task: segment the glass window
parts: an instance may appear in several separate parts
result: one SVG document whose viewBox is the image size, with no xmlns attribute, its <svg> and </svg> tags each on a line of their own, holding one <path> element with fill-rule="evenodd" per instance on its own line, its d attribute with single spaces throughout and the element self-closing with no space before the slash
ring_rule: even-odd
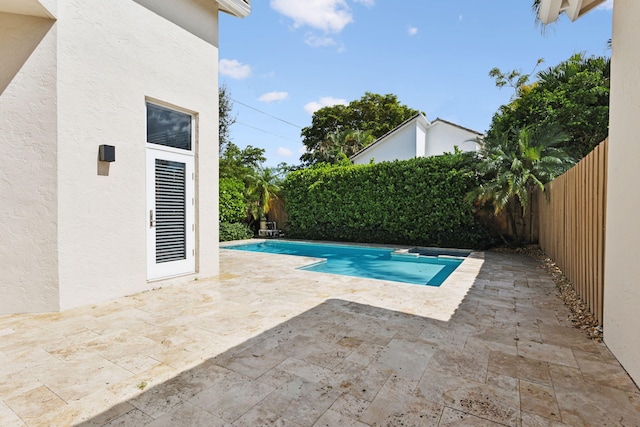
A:
<svg viewBox="0 0 640 427">
<path fill-rule="evenodd" d="M 173 110 L 153 104 L 147 102 L 147 142 L 190 151 L 192 143 L 192 116 L 188 114 Z"/>
</svg>

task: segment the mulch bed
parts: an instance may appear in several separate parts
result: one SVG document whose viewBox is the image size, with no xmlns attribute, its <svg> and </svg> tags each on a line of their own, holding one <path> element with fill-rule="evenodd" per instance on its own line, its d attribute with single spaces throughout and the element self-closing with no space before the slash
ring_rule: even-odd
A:
<svg viewBox="0 0 640 427">
<path fill-rule="evenodd" d="M 559 295 L 563 302 L 570 309 L 569 319 L 574 327 L 583 331 L 590 338 L 602 343 L 602 330 L 594 316 L 589 310 L 586 304 L 576 292 L 571 282 L 566 278 L 561 270 L 549 256 L 543 252 L 538 245 L 528 245 L 517 248 L 511 248 L 503 247 L 492 249 L 493 251 L 509 253 L 516 253 L 526 255 L 536 259 L 540 262 L 542 267 L 550 274 L 556 285 Z"/>
</svg>

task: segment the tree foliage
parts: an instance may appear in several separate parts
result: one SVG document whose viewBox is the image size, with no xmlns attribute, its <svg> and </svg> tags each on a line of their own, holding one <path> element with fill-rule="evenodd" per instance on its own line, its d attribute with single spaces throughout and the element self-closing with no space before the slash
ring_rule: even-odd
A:
<svg viewBox="0 0 640 427">
<path fill-rule="evenodd" d="M 229 91 L 226 85 L 219 86 L 219 148 L 221 152 L 231 143 L 230 134 L 230 128 L 236 121 L 236 117 L 232 114 L 233 104 L 231 100 Z"/>
<path fill-rule="evenodd" d="M 285 203 L 289 221 L 289 235 L 297 238 L 359 242 L 413 244 L 458 247 L 479 247 L 489 244 L 488 233 L 475 222 L 472 205 L 464 200 L 465 194 L 476 186 L 476 176 L 470 164 L 468 155 L 459 153 L 427 158 L 417 158 L 405 161 L 383 162 L 375 164 L 334 166 L 325 164 L 293 172 L 288 175 L 284 183 Z"/>
<path fill-rule="evenodd" d="M 243 149 L 241 149 L 230 141 L 220 154 L 219 165 L 219 176 L 222 178 L 235 178 L 243 181 L 247 175 L 257 171 L 266 160 L 265 153 L 265 149 L 254 147 L 250 145 Z"/>
<path fill-rule="evenodd" d="M 352 101 L 349 105 L 336 105 L 322 108 L 314 113 L 311 126 L 302 129 L 303 143 L 307 149 L 306 153 L 301 156 L 301 161 L 308 165 L 320 162 L 334 162 L 341 157 L 340 152 L 349 156 L 373 141 L 420 112 L 400 103 L 396 95 L 391 94 L 383 95 L 366 92 L 361 99 Z"/>
<path fill-rule="evenodd" d="M 563 173 L 576 162 L 562 147 L 569 137 L 556 127 L 533 130 L 530 126 L 516 131 L 510 131 L 484 139 L 477 169 L 480 176 L 480 184 L 466 195 L 468 200 L 492 204 L 497 214 L 505 208 L 517 243 L 521 240 L 516 225 L 516 215 L 524 216 L 529 206 L 529 199 L 533 190 L 537 188 L 544 191 L 544 185 Z M 513 198 L 517 199 L 522 209 L 522 212 L 514 212 L 510 203 Z"/>
<path fill-rule="evenodd" d="M 582 54 L 576 54 L 558 65 L 538 72 L 536 81 L 530 84 L 518 72 L 504 73 L 497 69 L 492 70 L 491 75 L 496 78 L 496 84 L 500 87 L 505 86 L 505 78 L 515 83 L 516 94 L 510 103 L 502 106 L 494 116 L 487 134 L 487 140 L 499 140 L 501 135 L 517 132 L 521 129 L 530 128 L 534 133 L 546 128 L 558 127 L 569 136 L 564 149 L 578 159 L 583 157 L 608 136 L 609 101 L 610 85 L 610 59 L 605 57 L 586 57 Z"/>
<path fill-rule="evenodd" d="M 219 218 L 220 222 L 226 222 L 231 223 L 240 222 L 246 219 L 246 206 L 244 193 L 245 189 L 245 185 L 243 181 L 233 178 L 221 178 L 219 181 Z"/>
<path fill-rule="evenodd" d="M 270 210 L 270 204 L 273 199 L 279 197 L 281 189 L 281 184 L 278 172 L 275 168 L 260 168 L 251 172 L 245 177 L 246 189 L 245 193 L 247 202 L 247 207 L 254 220 L 258 220 L 265 216 Z"/>
</svg>

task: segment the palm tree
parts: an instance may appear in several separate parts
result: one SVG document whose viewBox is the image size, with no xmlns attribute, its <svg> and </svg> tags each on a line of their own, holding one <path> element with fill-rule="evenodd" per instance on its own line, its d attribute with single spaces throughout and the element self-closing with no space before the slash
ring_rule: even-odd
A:
<svg viewBox="0 0 640 427">
<path fill-rule="evenodd" d="M 281 182 L 280 177 L 276 168 L 271 168 L 267 167 L 254 170 L 245 176 L 247 209 L 255 221 L 257 221 L 264 217 L 270 210 L 270 204 L 272 199 L 277 199 L 281 190 Z"/>
<path fill-rule="evenodd" d="M 492 203 L 496 214 L 505 209 L 513 231 L 515 242 L 520 244 L 520 237 L 516 224 L 516 212 L 510 202 L 515 198 L 521 206 L 520 216 L 524 217 L 530 202 L 530 196 L 537 187 L 544 192 L 546 184 L 569 169 L 575 162 L 559 145 L 566 141 L 569 137 L 554 127 L 536 133 L 527 127 L 518 131 L 503 133 L 493 140 L 483 140 L 478 169 L 482 184 L 466 196 L 471 202 Z"/>
<path fill-rule="evenodd" d="M 330 163 L 337 163 L 344 157 L 349 158 L 360 150 L 373 142 L 375 138 L 371 131 L 354 130 L 350 129 L 345 129 L 329 133 L 325 139 L 318 145 L 318 151 L 323 161 Z"/>
</svg>

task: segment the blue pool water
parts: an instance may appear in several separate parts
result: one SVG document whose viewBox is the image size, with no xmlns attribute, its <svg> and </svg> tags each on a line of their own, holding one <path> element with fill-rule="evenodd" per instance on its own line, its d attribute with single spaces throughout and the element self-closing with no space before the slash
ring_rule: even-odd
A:
<svg viewBox="0 0 640 427">
<path fill-rule="evenodd" d="M 266 241 L 264 242 L 221 247 L 225 249 L 312 257 L 325 259 L 325 261 L 307 266 L 300 269 L 311 271 L 416 284 L 423 285 L 440 286 L 444 281 L 462 262 L 461 258 L 409 255 L 403 254 L 394 254 L 394 249 L 341 245 L 279 241 Z"/>
</svg>

